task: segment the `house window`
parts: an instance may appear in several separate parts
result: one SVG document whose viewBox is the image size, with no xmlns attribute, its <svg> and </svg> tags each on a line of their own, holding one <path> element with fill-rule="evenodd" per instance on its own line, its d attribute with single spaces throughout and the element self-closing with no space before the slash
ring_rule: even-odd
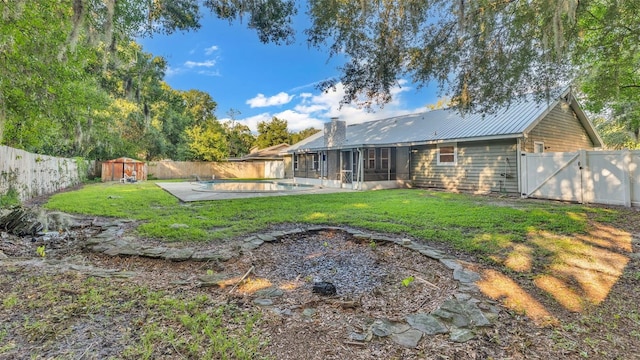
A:
<svg viewBox="0 0 640 360">
<path fill-rule="evenodd" d="M 371 169 L 375 169 L 375 149 L 367 149 L 367 157 L 366 168 Z"/>
<path fill-rule="evenodd" d="M 534 153 L 543 153 L 544 151 L 544 142 L 536 142 L 538 141 L 534 142 Z"/>
<path fill-rule="evenodd" d="M 381 151 L 381 157 L 380 155 L 381 161 L 381 165 L 382 169 L 389 169 L 389 159 L 390 153 L 389 148 L 382 148 Z"/>
<path fill-rule="evenodd" d="M 298 154 L 294 154 L 293 158 L 294 166 L 294 170 L 298 170 L 299 168 L 299 156 Z"/>
<path fill-rule="evenodd" d="M 443 144 L 438 146 L 437 163 L 439 165 L 455 165 L 457 162 L 457 148 L 456 144 Z"/>
<path fill-rule="evenodd" d="M 313 153 L 312 156 L 312 170 L 318 170 L 319 168 L 319 154 L 317 153 Z"/>
</svg>

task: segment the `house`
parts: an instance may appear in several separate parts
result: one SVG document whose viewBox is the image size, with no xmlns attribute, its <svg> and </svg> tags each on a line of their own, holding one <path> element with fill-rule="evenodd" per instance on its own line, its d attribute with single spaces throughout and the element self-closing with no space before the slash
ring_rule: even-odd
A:
<svg viewBox="0 0 640 360">
<path fill-rule="evenodd" d="M 291 146 L 287 152 L 292 155 L 292 165 L 295 182 L 330 187 L 340 187 L 358 189 L 371 189 L 415 186 L 440 188 L 457 191 L 518 193 L 520 189 L 519 178 L 519 153 L 524 152 L 562 152 L 602 148 L 602 141 L 571 92 L 567 90 L 551 102 L 537 102 L 530 96 L 523 97 L 490 114 L 471 113 L 463 115 L 449 108 L 349 125 L 335 118 L 325 125 L 324 131 Z"/>
</svg>

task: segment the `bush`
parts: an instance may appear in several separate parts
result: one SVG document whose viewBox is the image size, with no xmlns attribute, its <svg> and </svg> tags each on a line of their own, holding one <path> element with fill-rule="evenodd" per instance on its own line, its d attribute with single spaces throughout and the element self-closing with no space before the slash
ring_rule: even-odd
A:
<svg viewBox="0 0 640 360">
<path fill-rule="evenodd" d="M 10 187 L 5 194 L 0 194 L 0 208 L 7 208 L 15 206 L 20 204 L 19 194 L 18 194 L 17 190 L 12 187 Z"/>
</svg>

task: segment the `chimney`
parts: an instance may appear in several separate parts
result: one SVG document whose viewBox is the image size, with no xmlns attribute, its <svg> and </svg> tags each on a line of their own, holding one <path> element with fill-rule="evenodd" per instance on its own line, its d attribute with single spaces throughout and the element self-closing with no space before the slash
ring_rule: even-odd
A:
<svg viewBox="0 0 640 360">
<path fill-rule="evenodd" d="M 338 117 L 332 117 L 330 122 L 324 124 L 324 143 L 325 147 L 336 147 L 340 146 L 344 144 L 346 140 L 346 122 L 338 120 Z"/>
</svg>

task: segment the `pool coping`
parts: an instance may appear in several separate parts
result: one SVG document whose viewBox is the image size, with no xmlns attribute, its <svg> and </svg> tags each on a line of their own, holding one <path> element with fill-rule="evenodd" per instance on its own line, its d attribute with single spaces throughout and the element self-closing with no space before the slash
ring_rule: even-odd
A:
<svg viewBox="0 0 640 360">
<path fill-rule="evenodd" d="M 194 188 L 199 184 L 193 181 L 186 181 L 182 182 L 155 182 L 155 184 L 183 202 L 223 200 L 249 198 L 299 195 L 318 194 L 342 192 L 352 192 L 357 190 L 335 188 L 316 187 L 309 189 L 289 191 L 248 192 L 214 191 L 200 191 Z"/>
</svg>

